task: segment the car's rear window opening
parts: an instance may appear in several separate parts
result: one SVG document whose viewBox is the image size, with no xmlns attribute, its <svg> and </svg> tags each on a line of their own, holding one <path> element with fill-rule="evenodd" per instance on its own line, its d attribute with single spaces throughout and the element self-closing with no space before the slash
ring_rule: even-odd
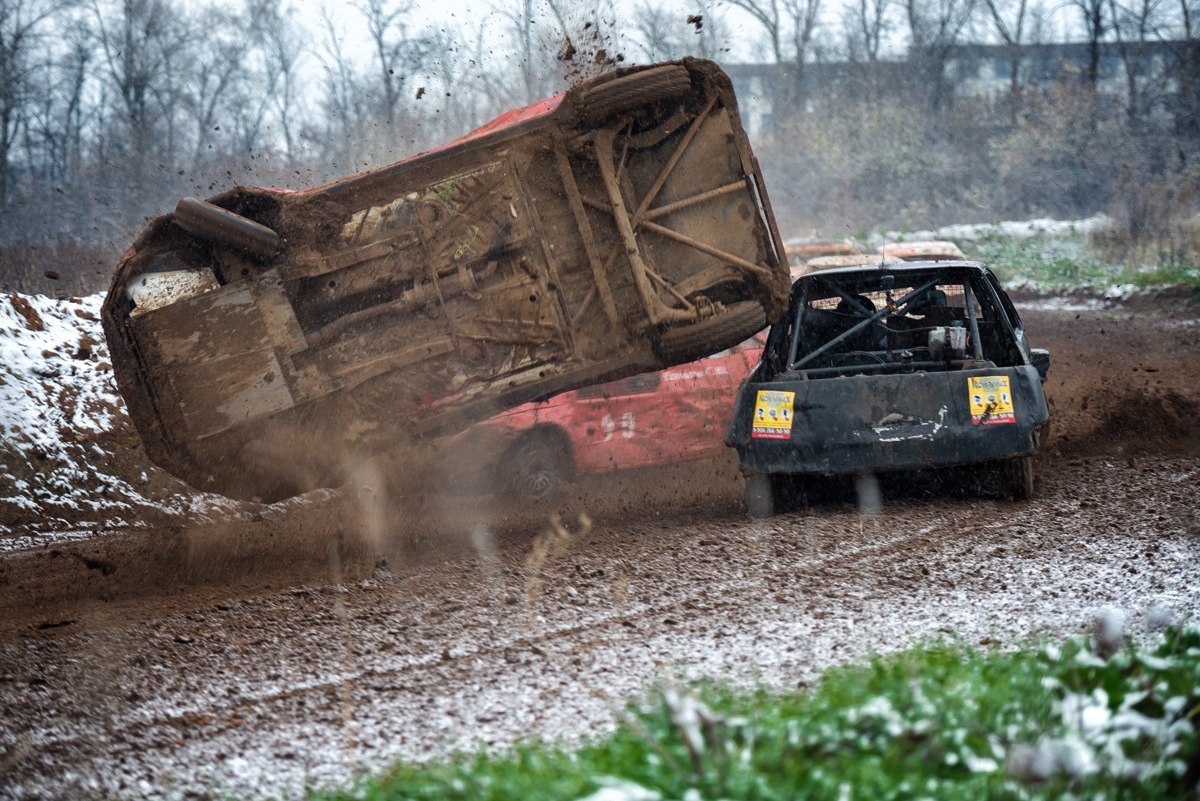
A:
<svg viewBox="0 0 1200 801">
<path fill-rule="evenodd" d="M 801 294 L 786 336 L 776 340 L 777 346 L 788 349 L 775 360 L 783 371 L 816 378 L 869 373 L 965 369 L 977 366 L 1019 364 L 1020 356 L 1011 345 L 1011 322 L 982 277 L 956 271 L 952 273 L 929 272 L 906 274 L 879 273 L 815 276 L 796 289 Z"/>
</svg>

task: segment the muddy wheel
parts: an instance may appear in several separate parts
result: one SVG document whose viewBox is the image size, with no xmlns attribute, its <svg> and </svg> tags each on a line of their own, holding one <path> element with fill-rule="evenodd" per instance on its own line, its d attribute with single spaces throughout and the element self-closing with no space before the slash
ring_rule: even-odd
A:
<svg viewBox="0 0 1200 801">
<path fill-rule="evenodd" d="M 687 69 L 679 65 L 663 65 L 639 71 L 592 87 L 584 91 L 580 101 L 581 116 L 585 124 L 593 126 L 601 125 L 623 111 L 682 96 L 692 87 L 691 79 Z"/>
<path fill-rule="evenodd" d="M 1005 462 L 1001 466 L 1005 493 L 1015 500 L 1027 500 L 1032 497 L 1034 489 L 1034 473 L 1032 456 L 1026 456 Z"/>
<path fill-rule="evenodd" d="M 537 503 L 551 500 L 571 474 L 572 462 L 566 445 L 560 437 L 544 432 L 535 432 L 524 436 L 512 445 L 501 461 L 500 472 L 504 484 L 516 497 L 524 501 Z"/>
<path fill-rule="evenodd" d="M 773 517 L 776 513 L 776 483 L 773 476 L 763 473 L 755 473 L 745 476 L 745 500 L 748 514 L 751 518 L 758 519 Z"/>
<path fill-rule="evenodd" d="M 720 313 L 692 324 L 672 327 L 664 329 L 655 343 L 655 351 L 665 362 L 682 363 L 715 353 L 738 344 L 766 327 L 765 310 L 755 301 L 744 301 L 730 306 Z"/>
<path fill-rule="evenodd" d="M 273 256 L 279 248 L 279 237 L 275 230 L 228 210 L 199 199 L 188 197 L 178 202 L 173 216 L 174 222 L 182 229 L 205 240 L 239 249 L 264 259 Z"/>
</svg>

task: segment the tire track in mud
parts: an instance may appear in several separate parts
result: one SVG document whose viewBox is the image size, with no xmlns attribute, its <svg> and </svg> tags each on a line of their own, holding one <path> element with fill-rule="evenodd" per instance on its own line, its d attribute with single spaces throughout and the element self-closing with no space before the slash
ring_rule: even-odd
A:
<svg viewBox="0 0 1200 801">
<path fill-rule="evenodd" d="M 526 650 L 541 643 L 576 637 L 586 632 L 606 627 L 618 626 L 685 608 L 707 595 L 724 593 L 746 584 L 745 579 L 707 584 L 703 590 L 675 595 L 670 600 L 613 614 L 604 614 L 582 621 L 488 644 L 427 655 L 408 663 L 384 669 L 368 668 L 329 680 L 301 684 L 285 691 L 239 698 L 239 707 L 249 701 L 260 704 L 286 700 L 298 695 L 333 690 L 345 684 L 360 681 L 366 677 L 374 679 L 396 677 L 436 665 L 443 667 L 513 650 Z M 853 563 L 868 555 L 878 559 L 922 538 L 936 527 L 930 526 L 913 533 L 896 536 L 885 542 L 854 547 L 846 551 L 770 570 L 756 577 L 763 581 L 784 575 L 795 576 L 797 570 L 813 574 L 841 565 Z M 205 704 L 181 710 L 169 718 L 157 718 L 138 725 L 164 725 L 173 722 L 185 722 L 226 709 L 233 705 Z M 60 743 L 71 742 L 79 738 L 39 739 L 39 747 Z M 742 524 L 741 529 L 751 529 L 755 526 Z"/>
<path fill-rule="evenodd" d="M 532 604 L 505 603 L 529 581 L 524 543 L 506 543 L 498 550 L 491 577 L 470 564 L 437 565 L 395 582 L 383 579 L 321 587 L 300 587 L 236 604 L 229 617 L 264 617 L 261 628 L 227 632 L 230 638 L 270 631 L 282 640 L 306 636 L 323 659 L 309 670 L 270 641 L 261 650 L 291 664 L 274 681 L 252 671 L 228 674 L 219 665 L 249 657 L 257 645 L 233 654 L 203 645 L 224 624 L 205 608 L 161 618 L 151 630 L 173 649 L 162 661 L 182 665 L 195 676 L 139 693 L 164 695 L 170 706 L 122 704 L 41 727 L 35 724 L 3 749 L 28 751 L 16 770 L 32 797 L 61 797 L 61 765 L 85 774 L 179 771 L 181 786 L 205 786 L 188 765 L 217 765 L 240 752 L 271 777 L 295 769 L 296 743 L 321 741 L 337 755 L 308 755 L 316 771 L 398 756 L 424 758 L 481 741 L 505 743 L 524 732 L 590 732 L 619 716 L 619 705 L 657 673 L 673 671 L 672 655 L 694 648 L 709 655 L 712 642 L 728 643 L 726 659 L 751 661 L 759 655 L 743 640 L 771 630 L 771 617 L 788 618 L 801 628 L 775 636 L 771 649 L 792 642 L 796 652 L 773 654 L 768 670 L 804 680 L 832 658 L 811 639 L 864 638 L 848 629 L 894 597 L 908 593 L 915 603 L 961 595 L 944 625 L 953 631 L 998 581 L 985 571 L 1025 566 L 1034 571 L 1051 571 L 1066 530 L 1116 553 L 1121 560 L 1161 538 L 1173 565 L 1188 544 L 1176 537 L 1190 521 L 1186 475 L 1198 472 L 1186 462 L 1149 463 L 1141 469 L 1099 460 L 1050 471 L 1037 501 L 1017 505 L 985 501 L 912 500 L 886 506 L 883 514 L 861 519 L 852 512 L 823 510 L 751 523 L 726 519 L 679 526 L 639 522 L 590 533 L 546 569 L 541 593 Z M 1110 543 L 1100 520 L 1115 515 L 1091 497 L 1103 490 L 1114 508 L 1135 517 L 1153 509 L 1146 526 Z M 1028 592 L 1029 626 L 1040 627 L 1042 599 L 1029 588 L 1066 587 L 1061 576 L 1037 573 L 1007 594 Z M 624 606 L 612 599 L 610 585 L 628 580 Z M 78 650 L 43 654 L 51 663 L 80 658 Z M 1095 557 L 1067 553 L 1075 570 Z M 589 585 L 578 577 L 601 568 L 608 570 Z M 135 627 L 114 648 L 129 647 L 140 631 Z M 570 585 L 592 606 L 574 606 Z M 1000 546 L 1008 552 L 995 566 L 990 555 Z M 562 692 L 590 695 L 563 700 Z M 0 698 L 12 695 L 0 681 Z M 621 564 L 637 569 L 622 577 Z"/>
<path fill-rule="evenodd" d="M 400 665 L 380 666 L 370 665 L 317 681 L 302 681 L 285 689 L 256 694 L 239 694 L 235 700 L 210 701 L 181 708 L 166 716 L 159 715 L 114 726 L 109 720 L 109 732 L 119 731 L 125 738 L 163 728 L 192 731 L 204 721 L 232 717 L 246 718 L 248 706 L 263 707 L 284 705 L 300 697 L 342 692 L 347 687 L 367 683 L 378 689 L 381 682 L 411 688 L 423 686 L 416 676 L 431 674 L 424 684 L 433 687 L 445 681 L 445 673 L 490 657 L 506 661 L 508 654 L 539 651 L 551 643 L 582 640 L 596 644 L 597 637 L 586 637 L 590 633 L 626 629 L 648 619 L 671 618 L 679 625 L 691 620 L 702 620 L 717 611 L 738 606 L 732 599 L 750 584 L 774 585 L 835 577 L 849 568 L 861 574 L 880 566 L 893 566 L 898 556 L 910 560 L 946 547 L 949 543 L 929 536 L 940 528 L 952 531 L 970 530 L 977 520 L 986 523 L 979 528 L 995 528 L 994 508 L 977 509 L 974 503 L 967 511 L 952 510 L 945 519 L 878 541 L 848 544 L 846 540 L 833 541 L 834 553 L 792 554 L 793 561 L 767 568 L 752 576 L 694 585 L 687 576 L 681 576 L 679 587 L 669 591 L 669 598 L 659 603 L 643 604 L 617 612 L 596 614 L 572 623 L 516 636 L 483 637 L 476 633 L 474 646 L 438 649 Z M 753 523 L 738 523 L 727 532 L 735 542 L 748 539 L 750 549 L 762 546 L 756 540 L 787 532 L 780 520 L 815 524 L 822 534 L 857 528 L 858 538 L 864 535 L 864 521 L 854 513 L 838 512 L 829 517 L 812 518 L 802 514 Z M 55 737 L 44 732 L 35 738 L 39 749 L 68 746 L 87 738 L 86 733 Z M 463 608 L 488 608 L 496 599 L 479 599 L 477 603 L 461 599 Z M 344 593 L 333 587 L 334 607 L 343 601 Z M 376 587 L 381 594 L 389 591 L 381 583 Z M 700 603 L 707 598 L 719 599 L 710 603 Z M 495 628 L 507 628 L 500 620 Z"/>
</svg>

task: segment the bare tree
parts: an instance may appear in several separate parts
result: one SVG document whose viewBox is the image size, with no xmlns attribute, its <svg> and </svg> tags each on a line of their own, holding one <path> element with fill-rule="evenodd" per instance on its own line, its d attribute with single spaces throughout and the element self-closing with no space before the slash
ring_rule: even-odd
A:
<svg viewBox="0 0 1200 801">
<path fill-rule="evenodd" d="M 188 59 L 190 70 L 182 95 L 183 105 L 190 115 L 194 128 L 194 164 L 200 163 L 218 128 L 219 115 L 239 78 L 245 71 L 245 54 L 250 49 L 246 33 L 256 27 L 251 20 L 220 7 L 203 6 L 194 18 L 202 22 L 204 33 L 199 46 L 191 49 Z"/>
<path fill-rule="evenodd" d="M 773 61 L 786 67 L 789 80 L 783 82 L 773 100 L 776 119 L 782 119 L 791 116 L 785 112 L 802 109 L 805 98 L 805 70 L 809 57 L 809 48 L 819 20 L 821 0 L 729 0 L 730 5 L 742 9 L 758 22 L 766 37 Z"/>
<path fill-rule="evenodd" d="M 784 51 L 784 30 L 785 24 L 784 13 L 780 6 L 780 0 L 731 0 L 730 5 L 741 9 L 747 13 L 760 25 L 766 38 L 772 62 L 778 64 L 782 64 L 787 60 Z"/>
<path fill-rule="evenodd" d="M 426 99 L 422 101 L 433 108 L 433 116 L 438 123 L 430 132 L 434 140 L 443 140 L 460 135 L 477 124 L 475 94 L 468 88 L 474 83 L 477 71 L 461 51 L 461 44 L 446 31 L 428 33 L 428 41 L 432 51 L 438 53 L 439 57 L 426 61 L 436 90 L 423 91 L 425 87 L 418 87 L 417 91 Z M 425 119 L 432 115 L 426 114 Z"/>
<path fill-rule="evenodd" d="M 555 82 L 554 72 L 547 67 L 546 53 L 553 53 L 565 32 L 554 24 L 537 24 L 538 19 L 547 17 L 538 13 L 538 0 L 517 0 L 517 2 L 499 3 L 492 6 L 492 15 L 504 20 L 505 30 L 514 59 L 508 66 L 508 70 L 516 70 L 518 88 L 514 91 L 504 86 L 504 72 L 482 71 L 486 93 L 494 103 L 503 105 L 526 104 L 552 93 Z M 475 43 L 476 63 L 481 65 L 488 61 L 483 26 Z"/>
<path fill-rule="evenodd" d="M 1126 111 L 1129 126 L 1136 132 L 1141 128 L 1153 105 L 1151 65 L 1148 55 L 1150 41 L 1159 39 L 1158 29 L 1162 9 L 1160 0 L 1135 0 L 1128 4 L 1121 4 L 1114 0 L 1109 0 L 1108 9 L 1110 24 L 1124 72 L 1126 95 Z"/>
<path fill-rule="evenodd" d="M 175 109 L 162 105 L 170 93 L 167 88 L 173 80 L 171 55 L 182 45 L 184 37 L 177 24 L 180 11 L 167 0 L 119 0 L 103 5 L 104 0 L 92 0 L 91 6 L 102 59 L 101 67 L 105 83 L 115 92 L 118 129 L 122 137 L 122 154 L 129 163 L 127 188 L 137 192 L 146 182 L 148 164 L 163 154 L 164 122 L 174 114 Z"/>
<path fill-rule="evenodd" d="M 307 51 L 304 41 L 305 33 L 296 22 L 292 10 L 285 7 L 283 0 L 250 0 L 250 17 L 256 22 L 255 32 L 260 36 L 263 59 L 265 93 L 270 107 L 275 113 L 284 150 L 289 165 L 294 164 L 296 157 L 296 128 L 298 123 L 293 117 L 301 89 L 300 69 Z"/>
<path fill-rule="evenodd" d="M 323 100 L 326 131 L 324 146 L 326 160 L 332 165 L 347 166 L 354 163 L 353 143 L 362 139 L 362 122 L 365 114 L 361 81 L 343 48 L 343 37 L 328 9 L 322 9 L 322 21 L 324 32 L 321 48 L 316 55 L 324 73 L 323 90 Z"/>
<path fill-rule="evenodd" d="M 88 224 L 93 220 L 85 175 L 84 146 L 85 127 L 95 121 L 95 109 L 84 102 L 95 55 L 95 39 L 85 19 L 74 13 L 76 9 L 65 7 L 56 12 L 45 30 L 57 32 L 57 37 L 45 36 L 44 67 L 25 107 L 26 121 L 21 139 L 24 153 L 19 166 L 26 180 L 14 188 L 20 198 L 38 197 L 37 204 L 21 203 L 22 225 L 16 226 L 10 241 L 43 241 L 65 226 Z M 11 219 L 18 209 L 8 211 Z"/>
<path fill-rule="evenodd" d="M 918 77 L 927 94 L 929 107 L 935 111 L 950 105 L 953 92 L 946 74 L 946 66 L 951 52 L 959 42 L 963 31 L 973 15 L 975 0 L 904 0 L 910 39 L 910 59 L 916 67 Z"/>
<path fill-rule="evenodd" d="M 884 91 L 885 72 L 880 68 L 879 56 L 884 38 L 889 29 L 889 11 L 895 5 L 891 0 L 856 0 L 841 7 L 840 24 L 841 44 L 846 64 L 842 92 L 864 104 L 873 103 Z"/>
<path fill-rule="evenodd" d="M 1026 45 L 1044 44 L 1055 40 L 1057 34 L 1052 18 L 1053 11 L 1049 8 L 1044 0 L 1036 0 L 1027 13 L 1027 20 L 1025 40 Z"/>
<path fill-rule="evenodd" d="M 62 131 L 64 141 L 63 158 L 63 175 L 78 175 L 82 168 L 84 125 L 89 112 L 85 107 L 84 91 L 96 54 L 93 48 L 94 37 L 92 29 L 85 18 L 76 16 L 64 24 L 63 37 L 66 49 L 60 64 L 59 92 L 63 100 Z"/>
<path fill-rule="evenodd" d="M 264 148 L 264 129 L 274 101 L 272 88 L 278 68 L 274 59 L 271 29 L 278 20 L 278 6 L 268 0 L 248 0 L 242 12 L 229 18 L 230 24 L 242 27 L 240 33 L 232 31 L 228 33 L 231 43 L 240 39 L 246 48 L 239 53 L 228 81 L 222 88 L 224 99 L 220 102 L 225 118 L 220 127 L 232 152 L 244 156 L 253 156 L 255 150 Z M 221 73 L 214 70 L 214 77 Z"/>
<path fill-rule="evenodd" d="M 1021 85 L 1020 76 L 1027 10 L 1027 0 L 985 0 L 985 4 L 990 16 L 995 31 L 1006 46 L 1009 63 L 1009 99 L 1010 119 L 1015 122 L 1020 106 Z"/>
<path fill-rule="evenodd" d="M 7 206 L 12 177 L 11 160 L 20 132 L 27 122 L 28 106 L 35 94 L 42 94 L 34 84 L 37 72 L 45 67 L 45 60 L 35 57 L 41 25 L 59 8 L 61 4 L 32 0 L 0 0 L 0 208 Z"/>
<path fill-rule="evenodd" d="M 697 5 L 693 11 L 683 14 L 675 10 L 669 10 L 658 4 L 643 3 L 635 11 L 632 24 L 639 40 L 639 45 L 649 62 L 663 61 L 687 55 L 693 55 L 716 60 L 729 41 L 728 30 L 720 16 L 706 14 L 703 6 Z"/>
<path fill-rule="evenodd" d="M 1200 135 L 1200 67 L 1200 0 L 1179 0 L 1179 17 L 1183 40 L 1177 56 L 1178 93 L 1182 101 L 1179 116 L 1179 127 L 1194 140 Z"/>
<path fill-rule="evenodd" d="M 1096 92 L 1099 76 L 1100 50 L 1102 38 L 1106 32 L 1107 24 L 1105 13 L 1105 0 L 1071 0 L 1071 4 L 1079 10 L 1082 16 L 1088 51 L 1088 63 L 1085 73 L 1085 79 L 1092 92 Z"/>
<path fill-rule="evenodd" d="M 790 39 L 795 100 L 801 106 L 805 96 L 805 70 L 810 54 L 810 47 L 818 24 L 821 7 L 821 0 L 783 0 L 790 23 Z"/>
<path fill-rule="evenodd" d="M 655 62 L 668 60 L 679 55 L 679 44 L 676 39 L 673 23 L 676 19 L 675 14 L 658 5 L 642 4 L 635 11 L 633 25 L 639 36 L 640 46 L 649 62 Z"/>
<path fill-rule="evenodd" d="M 380 115 L 385 126 L 385 135 L 389 144 L 396 144 L 401 136 L 399 111 L 401 98 L 408 95 L 412 77 L 432 50 L 427 37 L 411 35 L 405 22 L 414 7 L 410 1 L 388 6 L 385 0 L 366 0 L 359 8 L 365 19 L 373 45 L 380 90 L 379 97 Z"/>
<path fill-rule="evenodd" d="M 391 127 L 396 121 L 395 115 L 401 88 L 405 82 L 406 52 L 408 41 L 406 26 L 403 21 L 412 10 L 412 2 L 405 2 L 386 10 L 383 0 L 367 0 L 359 9 L 366 20 L 373 46 L 382 89 L 382 99 L 381 104 L 384 122 Z M 401 71 L 400 75 L 396 74 L 398 67 Z"/>
<path fill-rule="evenodd" d="M 878 61 L 883 37 L 888 32 L 887 15 L 892 4 L 890 0 L 856 0 L 855 4 L 844 6 L 844 27 L 847 32 L 847 56 L 852 61 L 865 61 L 873 65 Z"/>
</svg>

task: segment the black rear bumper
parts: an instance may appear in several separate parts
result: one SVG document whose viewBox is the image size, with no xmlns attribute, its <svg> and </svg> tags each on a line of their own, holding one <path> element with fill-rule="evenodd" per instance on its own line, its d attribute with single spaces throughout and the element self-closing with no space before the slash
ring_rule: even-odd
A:
<svg viewBox="0 0 1200 801">
<path fill-rule="evenodd" d="M 1040 378 L 1034 365 L 1015 367 L 845 377 L 744 384 L 739 392 L 726 443 L 738 450 L 743 472 L 845 474 L 949 467 L 1031 455 L 1049 416 Z"/>
</svg>

